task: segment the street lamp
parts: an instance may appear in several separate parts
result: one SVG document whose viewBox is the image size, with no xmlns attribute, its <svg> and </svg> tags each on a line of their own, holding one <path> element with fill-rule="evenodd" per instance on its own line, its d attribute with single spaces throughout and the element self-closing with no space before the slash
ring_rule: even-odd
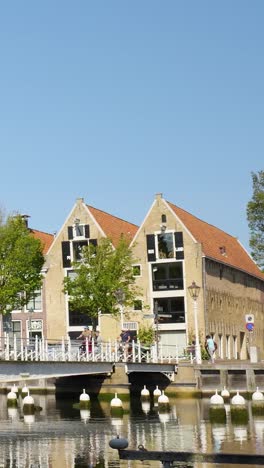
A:
<svg viewBox="0 0 264 468">
<path fill-rule="evenodd" d="M 202 360 L 201 359 L 201 349 L 199 339 L 198 319 L 197 314 L 197 301 L 200 291 L 201 288 L 193 281 L 191 285 L 188 288 L 191 298 L 192 296 L 193 302 L 194 319 L 195 329 L 195 354 L 196 362 L 197 364 L 201 364 Z"/>
<path fill-rule="evenodd" d="M 122 288 L 120 288 L 116 290 L 114 294 L 118 303 L 120 307 L 120 313 L 121 331 L 123 328 L 123 304 L 125 300 L 125 293 Z"/>
</svg>

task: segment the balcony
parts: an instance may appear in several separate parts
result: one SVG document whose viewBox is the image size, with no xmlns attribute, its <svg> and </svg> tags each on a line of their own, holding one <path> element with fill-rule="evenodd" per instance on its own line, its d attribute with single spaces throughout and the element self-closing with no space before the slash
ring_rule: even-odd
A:
<svg viewBox="0 0 264 468">
<path fill-rule="evenodd" d="M 183 280 L 182 278 L 177 278 L 179 279 L 165 279 L 153 280 L 153 291 L 158 291 L 177 290 L 182 290 L 184 289 Z"/>
</svg>

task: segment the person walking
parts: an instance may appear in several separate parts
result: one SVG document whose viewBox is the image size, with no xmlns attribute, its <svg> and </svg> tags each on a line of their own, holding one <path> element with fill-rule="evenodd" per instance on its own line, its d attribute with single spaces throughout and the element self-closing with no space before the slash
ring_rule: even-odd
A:
<svg viewBox="0 0 264 468">
<path fill-rule="evenodd" d="M 81 350 L 81 351 L 85 352 L 86 350 L 86 343 L 88 343 L 88 347 L 87 352 L 90 353 L 92 352 L 92 333 L 88 326 L 85 326 L 82 332 L 77 338 L 77 339 L 81 339 L 83 340 L 80 348 Z"/>
<path fill-rule="evenodd" d="M 205 348 L 210 358 L 210 361 L 213 365 L 214 361 L 214 353 L 216 349 L 215 343 L 211 335 L 206 335 L 206 337 Z"/>
</svg>

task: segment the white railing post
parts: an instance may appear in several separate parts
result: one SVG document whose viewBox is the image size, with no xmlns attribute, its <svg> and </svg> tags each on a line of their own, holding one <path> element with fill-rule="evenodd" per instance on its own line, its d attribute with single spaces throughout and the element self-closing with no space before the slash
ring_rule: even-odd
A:
<svg viewBox="0 0 264 468">
<path fill-rule="evenodd" d="M 163 363 L 163 346 L 161 342 L 159 346 L 160 350 L 160 362 Z"/>
<path fill-rule="evenodd" d="M 38 351 L 39 353 L 38 346 L 38 337 L 36 334 L 35 339 L 35 361 L 38 361 Z"/>
<path fill-rule="evenodd" d="M 111 351 L 111 341 L 109 338 L 108 345 L 108 360 L 111 361 L 112 360 Z"/>
<path fill-rule="evenodd" d="M 178 364 L 179 360 L 179 356 L 178 347 L 176 344 L 176 364 Z"/>
<path fill-rule="evenodd" d="M 115 339 L 114 346 L 115 358 L 115 362 L 119 361 L 118 360 L 118 344 L 116 340 Z"/>
<path fill-rule="evenodd" d="M 158 345 L 159 344 L 155 343 L 155 351 L 154 362 L 158 362 Z"/>
<path fill-rule="evenodd" d="M 68 336 L 68 340 L 67 344 L 68 350 L 68 361 L 71 361 L 72 359 L 71 345 L 71 341 L 70 336 Z"/>
<path fill-rule="evenodd" d="M 9 350 L 9 334 L 6 335 L 5 346 L 5 360 L 9 360 L 10 359 Z"/>
<path fill-rule="evenodd" d="M 132 362 L 134 363 L 136 360 L 135 346 L 135 342 L 133 339 L 132 344 Z"/>
<path fill-rule="evenodd" d="M 13 358 L 16 362 L 17 360 L 17 344 L 16 335 L 14 335 L 13 340 L 13 349 L 14 347 L 13 351 L 14 355 L 13 353 Z"/>
<path fill-rule="evenodd" d="M 24 361 L 24 342 L 23 338 L 21 338 L 20 343 L 20 349 L 21 357 L 21 361 Z"/>
<path fill-rule="evenodd" d="M 90 360 L 89 359 L 88 350 L 88 337 L 86 337 L 85 344 L 86 361 Z"/>
<path fill-rule="evenodd" d="M 39 338 L 38 343 L 38 360 L 42 361 L 40 360 L 42 360 L 42 340 L 43 339 Z"/>
<path fill-rule="evenodd" d="M 94 338 L 92 338 L 92 362 L 96 361 L 95 360 L 95 355 L 94 342 Z"/>
<path fill-rule="evenodd" d="M 45 361 L 48 361 L 49 358 L 48 353 L 48 344 L 47 339 L 44 340 L 45 352 Z"/>
<path fill-rule="evenodd" d="M 65 361 L 65 347 L 64 336 L 62 339 L 61 349 L 62 347 L 62 361 Z"/>
<path fill-rule="evenodd" d="M 141 363 L 141 344 L 139 340 L 138 341 L 138 362 Z"/>
<path fill-rule="evenodd" d="M 146 360 L 148 364 L 150 361 L 150 354 L 148 350 L 146 354 Z"/>
</svg>

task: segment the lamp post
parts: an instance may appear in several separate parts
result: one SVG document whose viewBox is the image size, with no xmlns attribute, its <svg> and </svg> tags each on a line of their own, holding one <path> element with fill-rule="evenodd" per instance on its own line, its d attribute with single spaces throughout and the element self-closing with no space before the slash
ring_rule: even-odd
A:
<svg viewBox="0 0 264 468">
<path fill-rule="evenodd" d="M 125 298 L 125 293 L 122 288 L 120 288 L 116 290 L 114 294 L 120 307 L 120 317 L 121 331 L 123 328 L 123 305 Z"/>
<path fill-rule="evenodd" d="M 194 319 L 195 331 L 195 354 L 196 362 L 197 364 L 201 364 L 202 360 L 201 359 L 201 350 L 199 338 L 198 320 L 197 313 L 197 301 L 200 291 L 201 288 L 193 281 L 191 285 L 188 288 L 191 298 L 192 296 L 193 302 Z"/>
</svg>

